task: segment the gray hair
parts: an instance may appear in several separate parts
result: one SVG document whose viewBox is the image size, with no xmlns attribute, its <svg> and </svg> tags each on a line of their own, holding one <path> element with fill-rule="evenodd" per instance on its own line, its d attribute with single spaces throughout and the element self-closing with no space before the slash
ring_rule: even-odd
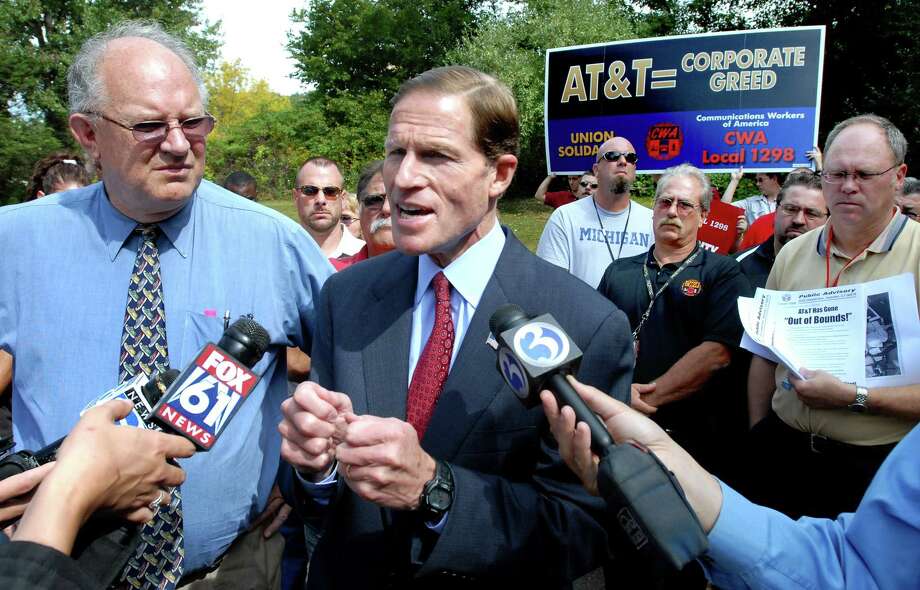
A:
<svg viewBox="0 0 920 590">
<path fill-rule="evenodd" d="M 908 147 L 908 143 L 902 132 L 889 120 L 883 117 L 873 114 L 864 114 L 849 118 L 837 124 L 828 135 L 825 142 L 824 154 L 827 154 L 840 132 L 851 126 L 859 124 L 869 124 L 874 125 L 884 131 L 888 143 L 897 164 L 905 163 Z"/>
<path fill-rule="evenodd" d="M 689 177 L 695 179 L 701 188 L 700 198 L 701 210 L 709 212 L 712 196 L 711 185 L 707 176 L 698 168 L 688 163 L 684 163 L 679 165 L 666 169 L 659 180 L 656 189 L 655 198 L 658 198 L 666 185 L 672 180 L 677 177 Z"/>
<path fill-rule="evenodd" d="M 911 194 L 920 193 L 920 181 L 915 177 L 906 177 L 902 187 L 901 194 L 905 196 Z"/>
<path fill-rule="evenodd" d="M 68 71 L 68 89 L 70 113 L 89 113 L 101 110 L 107 100 L 105 85 L 99 73 L 99 66 L 110 43 L 118 39 L 136 37 L 147 39 L 159 44 L 175 54 L 186 66 L 193 78 L 198 89 L 202 104 L 206 106 L 208 101 L 208 93 L 191 51 L 185 43 L 163 29 L 160 24 L 153 21 L 137 20 L 128 20 L 116 24 L 104 31 L 93 36 L 84 43 L 75 57 Z"/>
</svg>

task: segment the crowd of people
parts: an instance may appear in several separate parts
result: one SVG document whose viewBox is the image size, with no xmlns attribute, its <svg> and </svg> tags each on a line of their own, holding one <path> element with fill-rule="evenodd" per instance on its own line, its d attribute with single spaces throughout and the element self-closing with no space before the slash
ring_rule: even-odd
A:
<svg viewBox="0 0 920 590">
<path fill-rule="evenodd" d="M 259 204 L 253 176 L 235 171 L 219 186 L 203 178 L 206 139 L 216 121 L 206 112 L 207 92 L 189 48 L 153 23 L 127 21 L 85 42 L 68 72 L 71 131 L 89 158 L 59 152 L 37 163 L 27 203 L 0 208 L 0 382 L 11 430 L 4 447 L 36 450 L 66 435 L 56 462 L 0 481 L 0 516 L 12 541 L 0 546 L 0 577 L 5 588 L 272 588 L 647 587 L 706 588 L 707 578 L 719 587 L 912 587 L 920 581 L 912 551 L 920 538 L 920 480 L 916 466 L 920 385 L 866 388 L 804 366 L 798 373 L 742 349 L 737 299 L 760 287 L 791 291 L 858 283 L 910 272 L 920 296 L 920 182 L 907 176 L 905 136 L 887 118 L 863 114 L 839 123 L 810 155 L 817 168 L 755 175 L 761 195 L 742 200 L 733 257 L 703 249 L 697 236 L 715 198 L 731 203 L 743 170 L 720 195 L 704 172 L 684 162 L 661 173 L 650 209 L 631 193 L 642 162 L 629 138 L 617 136 L 600 145 L 593 169 L 568 179 L 569 191 L 550 191 L 553 175 L 542 181 L 534 197 L 553 209 L 534 256 L 499 219 L 498 204 L 518 169 L 519 122 L 513 94 L 498 78 L 464 66 L 437 67 L 406 81 L 393 98 L 383 160 L 366 163 L 351 197 L 334 155 L 310 157 L 292 177 L 298 223 Z M 551 313 L 583 355 L 570 382 L 617 440 L 651 449 L 678 480 L 710 543 L 708 551 L 679 573 L 656 571 L 634 556 L 606 515 L 587 426 L 547 391 L 535 408 L 522 405 L 498 372 L 490 317 L 507 302 L 532 315 Z M 212 450 L 197 453 L 182 436 L 112 425 L 131 410 L 122 401 L 84 410 L 101 393 L 134 376 L 187 366 L 207 342 L 217 342 L 229 317 L 243 314 L 265 326 L 272 342 L 253 370 L 262 376 Z M 137 533 L 115 537 L 94 524 L 113 517 Z"/>
</svg>

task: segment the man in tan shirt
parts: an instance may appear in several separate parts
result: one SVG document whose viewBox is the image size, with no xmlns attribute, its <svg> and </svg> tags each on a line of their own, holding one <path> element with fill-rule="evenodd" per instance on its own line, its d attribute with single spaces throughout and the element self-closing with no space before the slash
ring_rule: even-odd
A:
<svg viewBox="0 0 920 590">
<path fill-rule="evenodd" d="M 873 475 L 889 451 L 920 419 L 920 384 L 904 387 L 881 387 L 868 389 L 840 381 L 826 372 L 803 370 L 805 381 L 788 374 L 787 369 L 755 356 L 751 365 L 748 388 L 749 409 L 756 460 L 752 461 L 751 493 L 766 504 L 795 516 L 832 516 L 855 509 Z M 910 272 L 920 295 L 920 224 L 913 224 L 896 208 L 895 199 L 906 175 L 906 138 L 889 120 L 866 114 L 839 123 L 827 137 L 822 187 L 831 215 L 827 224 L 789 242 L 778 255 L 766 288 L 795 291 L 864 282 Z"/>
</svg>

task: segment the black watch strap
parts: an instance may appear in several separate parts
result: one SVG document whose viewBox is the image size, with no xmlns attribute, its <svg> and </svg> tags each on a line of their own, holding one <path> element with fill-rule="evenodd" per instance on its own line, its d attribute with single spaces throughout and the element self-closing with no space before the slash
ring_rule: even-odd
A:
<svg viewBox="0 0 920 590">
<path fill-rule="evenodd" d="M 447 462 L 438 460 L 436 464 L 435 476 L 425 484 L 420 499 L 419 510 L 425 521 L 431 523 L 438 523 L 451 507 L 453 502 L 454 488 L 454 483 L 452 470 Z"/>
</svg>

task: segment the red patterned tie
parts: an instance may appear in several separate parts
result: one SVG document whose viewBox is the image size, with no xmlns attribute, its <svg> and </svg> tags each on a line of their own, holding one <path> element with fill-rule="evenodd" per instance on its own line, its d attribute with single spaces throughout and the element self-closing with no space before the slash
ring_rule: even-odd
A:
<svg viewBox="0 0 920 590">
<path fill-rule="evenodd" d="M 407 400 L 407 415 L 409 423 L 415 428 L 421 441 L 432 415 L 436 403 L 448 375 L 452 353 L 455 332 L 451 314 L 450 295 L 451 290 L 449 282 L 441 271 L 432 278 L 436 300 L 434 325 L 427 342 L 418 360 L 409 388 Z"/>
</svg>

